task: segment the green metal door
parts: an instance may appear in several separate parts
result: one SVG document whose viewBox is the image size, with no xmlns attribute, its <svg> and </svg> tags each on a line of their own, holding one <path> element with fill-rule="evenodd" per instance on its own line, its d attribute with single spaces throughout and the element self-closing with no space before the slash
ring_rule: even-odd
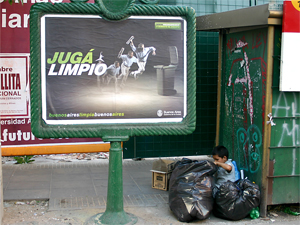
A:
<svg viewBox="0 0 300 225">
<path fill-rule="evenodd" d="M 267 64 L 267 53 L 268 27 L 223 35 L 222 60 L 221 102 L 220 123 L 220 139 L 219 143 L 227 147 L 230 153 L 230 157 L 236 161 L 239 169 L 245 171 L 245 176 L 261 185 L 261 171 L 263 144 L 263 138 L 264 116 Z"/>
</svg>

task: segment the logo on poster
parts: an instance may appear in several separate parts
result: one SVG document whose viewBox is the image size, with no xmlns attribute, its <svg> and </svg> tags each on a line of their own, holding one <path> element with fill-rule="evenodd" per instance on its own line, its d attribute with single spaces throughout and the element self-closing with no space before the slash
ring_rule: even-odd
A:
<svg viewBox="0 0 300 225">
<path fill-rule="evenodd" d="M 95 49 L 91 49 L 85 56 L 82 52 L 67 52 L 65 55 L 65 52 L 55 52 L 53 58 L 48 58 L 47 61 L 48 64 L 51 64 L 48 74 L 48 76 L 59 76 L 64 75 L 62 76 L 71 75 L 77 75 L 79 76 L 86 72 L 87 72 L 89 76 L 94 74 L 97 76 L 101 76 L 105 73 L 107 69 L 107 65 L 101 61 L 100 60 L 97 64 L 93 62 L 93 56 L 92 51 Z"/>
<path fill-rule="evenodd" d="M 163 111 L 162 110 L 158 110 L 157 112 L 157 116 L 160 117 L 162 117 L 163 113 Z"/>
</svg>

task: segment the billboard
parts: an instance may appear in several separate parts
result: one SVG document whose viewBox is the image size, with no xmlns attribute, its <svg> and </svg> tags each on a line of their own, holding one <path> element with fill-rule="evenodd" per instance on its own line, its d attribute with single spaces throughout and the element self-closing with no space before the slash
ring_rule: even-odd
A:
<svg viewBox="0 0 300 225">
<path fill-rule="evenodd" d="M 32 132 L 39 137 L 46 138 L 66 137 L 70 138 L 87 137 L 100 137 L 105 140 L 126 140 L 131 136 L 154 135 L 176 135 L 189 134 L 194 131 L 196 119 L 196 71 L 195 60 L 196 26 L 194 9 L 188 7 L 145 5 L 137 5 L 132 1 L 122 1 L 127 7 L 115 7 L 109 2 L 96 1 L 95 4 L 72 3 L 68 4 L 34 4 L 30 11 L 31 75 Z"/>
<path fill-rule="evenodd" d="M 181 122 L 186 115 L 187 107 L 186 22 L 182 17 L 150 16 L 132 16 L 125 20 L 117 22 L 105 20 L 99 16 L 93 15 L 52 15 L 44 15 L 41 19 L 41 70 L 42 92 L 42 117 L 46 124 L 91 124 L 114 123 L 148 123 L 171 122 Z M 172 90 L 167 94 L 160 93 L 159 87 L 166 90 L 171 81 Z M 165 78 L 159 79 L 160 73 L 164 73 Z M 113 67 L 115 74 L 110 74 Z"/>
</svg>

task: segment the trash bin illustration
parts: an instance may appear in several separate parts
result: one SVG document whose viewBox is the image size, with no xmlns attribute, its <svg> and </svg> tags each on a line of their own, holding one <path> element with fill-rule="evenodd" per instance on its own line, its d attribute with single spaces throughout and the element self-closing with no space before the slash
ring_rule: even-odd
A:
<svg viewBox="0 0 300 225">
<path fill-rule="evenodd" d="M 178 54 L 177 47 L 175 46 L 169 46 L 170 60 L 170 65 L 166 66 L 162 65 L 157 65 L 153 67 L 156 69 L 157 75 L 157 90 L 159 95 L 169 96 L 174 95 L 178 92 L 174 89 L 175 79 L 175 73 L 178 63 Z"/>
</svg>

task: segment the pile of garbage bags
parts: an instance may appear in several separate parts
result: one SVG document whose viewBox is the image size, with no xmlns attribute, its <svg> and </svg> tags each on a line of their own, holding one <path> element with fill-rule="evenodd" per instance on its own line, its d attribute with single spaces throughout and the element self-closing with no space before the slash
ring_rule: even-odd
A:
<svg viewBox="0 0 300 225">
<path fill-rule="evenodd" d="M 232 182 L 228 181 L 221 185 L 219 189 L 216 192 L 215 197 L 215 203 L 213 208 L 213 212 L 215 216 L 226 219 L 231 220 L 239 220 L 245 218 L 250 212 L 254 208 L 258 207 L 260 203 L 260 191 L 258 186 L 247 179 L 242 179 L 236 182 Z"/>
<path fill-rule="evenodd" d="M 184 222 L 189 222 L 196 219 L 203 220 L 209 217 L 210 214 L 213 207 L 212 189 L 213 185 L 213 179 L 212 175 L 216 172 L 217 168 L 215 164 L 207 160 L 199 161 L 194 160 L 194 161 L 185 158 L 175 164 L 175 168 L 172 173 L 170 178 L 169 187 L 169 206 L 172 211 L 179 221 Z"/>
<path fill-rule="evenodd" d="M 212 212 L 218 217 L 230 220 L 239 220 L 245 218 L 253 208 L 259 206 L 260 200 L 260 192 L 258 186 L 247 179 L 240 179 L 239 181 L 233 182 L 228 181 L 217 188 L 214 185 L 214 179 L 213 174 L 217 171 L 218 167 L 212 162 L 208 160 L 204 160 L 200 161 L 183 158 L 182 160 L 177 162 L 171 175 L 169 183 L 169 205 L 170 209 L 180 222 L 190 222 L 194 220 L 202 220 L 207 219 Z"/>
</svg>

